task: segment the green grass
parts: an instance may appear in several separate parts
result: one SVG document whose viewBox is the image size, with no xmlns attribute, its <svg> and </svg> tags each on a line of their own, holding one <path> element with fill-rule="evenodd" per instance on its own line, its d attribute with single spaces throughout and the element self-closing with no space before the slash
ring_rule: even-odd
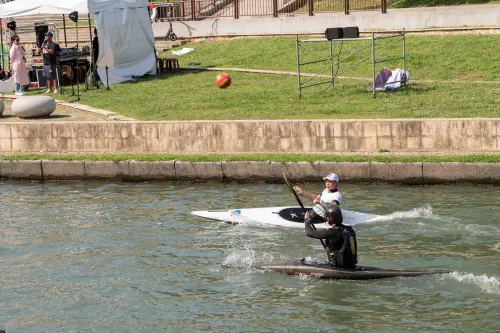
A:
<svg viewBox="0 0 500 333">
<path fill-rule="evenodd" d="M 430 83 L 414 82 L 394 93 L 381 93 L 374 99 L 368 91 L 370 81 L 337 80 L 335 88 L 324 91 L 325 86 L 306 89 L 302 99 L 298 98 L 296 76 L 228 72 L 234 81 L 229 89 L 220 89 L 215 86 L 215 72 L 184 71 L 178 74 L 154 77 L 112 86 L 111 91 L 102 88 L 82 92 L 81 103 L 109 110 L 141 120 L 216 120 L 239 119 L 328 119 L 347 118 L 495 117 L 500 116 L 500 84 L 462 83 Z M 413 80 L 500 80 L 500 36 L 414 36 L 407 37 L 408 69 Z M 181 66 L 228 67 L 296 71 L 295 38 L 277 37 L 273 38 L 247 38 L 189 44 L 184 46 L 196 48 L 195 52 L 180 57 Z M 328 56 L 329 50 L 326 43 L 307 43 L 313 52 L 303 52 L 302 61 Z M 378 55 L 379 59 L 400 54 L 401 46 L 392 45 Z M 372 69 L 368 62 L 354 68 L 359 75 L 370 77 Z M 316 72 L 327 65 L 304 66 L 303 71 Z M 343 44 L 343 55 L 348 55 L 356 43 Z M 351 56 L 347 59 L 351 65 L 361 56 Z M 390 63 L 389 68 L 402 67 L 402 63 Z M 71 101 L 75 97 L 63 95 L 59 98 Z M 391 40 L 379 40 L 381 48 Z"/>
<path fill-rule="evenodd" d="M 192 155 L 188 154 L 184 155 L 162 154 L 57 154 L 20 154 L 16 155 L 0 155 L 0 160 L 38 160 L 42 159 L 53 160 L 64 160 L 68 161 L 75 160 L 104 161 L 124 161 L 128 160 L 145 161 L 170 161 L 174 160 L 198 162 L 239 161 L 264 161 L 287 162 L 294 162 L 298 161 L 311 162 L 321 161 L 328 162 L 429 162 L 433 163 L 446 162 L 456 162 L 473 163 L 477 162 L 490 163 L 500 163 L 500 154 L 481 154 L 459 155 L 419 155 L 397 156 L 373 156 L 355 155 L 307 154 L 216 154 Z"/>
<path fill-rule="evenodd" d="M 500 35 L 476 35 L 428 36 L 406 35 L 407 68 L 414 79 L 454 80 L 453 79 L 500 80 Z M 245 38 L 207 42 L 190 43 L 182 46 L 195 48 L 195 52 L 179 57 L 181 66 L 186 66 L 190 64 L 211 67 L 237 67 L 255 69 L 263 69 L 297 71 L 295 37 L 272 37 L 270 38 Z M 318 56 L 304 50 L 300 53 L 303 61 L 316 59 L 328 56 L 329 48 L 327 43 L 306 43 Z M 397 44 L 385 51 L 379 51 L 392 40 L 377 41 L 378 59 L 382 59 L 401 55 L 401 44 Z M 342 56 L 347 55 L 356 48 L 368 42 L 343 42 Z M 356 66 L 355 70 L 365 77 L 371 77 L 371 62 L 367 62 Z M 313 73 L 321 67 L 320 65 L 303 67 L 304 71 Z M 353 64 L 363 57 L 349 57 L 347 64 Z M 401 62 L 387 63 L 388 67 L 402 66 Z M 334 43 L 334 52 L 336 56 L 341 43 Z M 370 47 L 361 54 L 365 56 L 370 55 Z M 172 56 L 171 52 L 167 52 L 167 56 Z M 378 70 L 383 65 L 377 65 Z"/>
<path fill-rule="evenodd" d="M 313 13 L 328 12 L 344 12 L 344 0 L 314 0 Z M 381 10 L 381 0 L 350 0 L 349 7 L 351 11 L 358 10 L 374 10 L 378 9 Z M 304 6 L 295 11 L 297 13 L 307 13 L 309 9 L 307 2 Z"/>
<path fill-rule="evenodd" d="M 488 4 L 496 4 L 500 3 L 500 0 L 388 0 L 387 8 L 401 8 L 424 7 L 447 6 L 469 5 Z M 314 0 L 314 8 L 313 12 L 317 13 L 322 12 L 344 12 L 344 1 L 340 0 Z M 363 10 L 381 10 L 381 1 L 377 0 L 350 0 L 349 5 L 350 11 Z M 297 13 L 308 13 L 308 6 L 307 4 L 295 11 Z"/>
<path fill-rule="evenodd" d="M 191 72 L 183 74 L 167 76 L 113 86 L 111 92 L 104 89 L 82 92 L 82 102 L 98 108 L 111 110 L 123 115 L 143 120 L 216 120 L 239 119 L 306 119 L 371 118 L 470 117 L 499 117 L 500 90 L 487 85 L 441 84 L 437 85 L 421 84 L 414 84 L 395 93 L 380 93 L 375 99 L 366 91 L 370 82 L 348 81 L 339 81 L 335 88 L 321 93 L 317 87 L 305 92 L 305 96 L 299 100 L 296 89 L 296 78 L 288 76 L 240 73 L 232 73 L 233 85 L 227 89 L 220 89 L 215 86 L 215 72 Z M 58 98 L 70 100 L 74 97 L 64 95 Z"/>
<path fill-rule="evenodd" d="M 397 0 L 395 1 L 388 1 L 388 8 L 400 8 L 423 7 L 446 6 L 468 5 L 489 4 L 496 4 L 500 3 L 500 0 Z"/>
</svg>

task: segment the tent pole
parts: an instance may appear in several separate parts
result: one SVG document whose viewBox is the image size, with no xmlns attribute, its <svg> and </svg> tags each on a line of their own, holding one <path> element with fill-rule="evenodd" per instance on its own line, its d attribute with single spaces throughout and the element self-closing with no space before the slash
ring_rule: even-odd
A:
<svg viewBox="0 0 500 333">
<path fill-rule="evenodd" d="M 65 14 L 63 14 L 63 27 L 64 33 L 65 47 L 67 47 L 67 38 L 66 29 Z"/>
<path fill-rule="evenodd" d="M 3 19 L 0 18 L 0 48 L 1 58 L 0 69 L 6 70 L 4 68 L 4 59 L 3 36 L 3 30 L 2 26 L 3 22 Z"/>
<path fill-rule="evenodd" d="M 76 61 L 77 65 L 76 67 L 77 85 L 77 101 L 81 100 L 80 99 L 80 73 L 79 62 L 79 58 L 81 55 L 79 47 L 78 28 L 78 17 L 75 23 L 76 23 L 76 31 L 77 39 L 76 43 L 77 51 L 77 57 Z"/>
<path fill-rule="evenodd" d="M 90 47 L 91 65 L 92 71 L 94 74 L 92 81 L 93 79 L 93 85 L 97 87 L 96 81 L 97 83 L 96 74 L 96 67 L 94 61 L 98 60 L 96 59 L 94 59 L 94 52 L 93 48 L 92 35 L 91 20 L 90 13 L 88 13 L 88 21 L 90 40 Z"/>
</svg>

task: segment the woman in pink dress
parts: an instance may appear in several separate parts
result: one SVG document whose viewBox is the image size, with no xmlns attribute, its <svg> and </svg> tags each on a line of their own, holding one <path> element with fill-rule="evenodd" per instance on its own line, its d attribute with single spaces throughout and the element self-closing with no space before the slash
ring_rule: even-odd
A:
<svg viewBox="0 0 500 333">
<path fill-rule="evenodd" d="M 18 36 L 15 35 L 11 37 L 10 61 L 11 63 L 11 71 L 13 72 L 15 84 L 15 95 L 19 96 L 24 94 L 24 86 L 29 85 L 30 81 L 27 68 L 26 67 L 25 51 L 23 46 L 20 44 L 20 40 Z"/>
</svg>

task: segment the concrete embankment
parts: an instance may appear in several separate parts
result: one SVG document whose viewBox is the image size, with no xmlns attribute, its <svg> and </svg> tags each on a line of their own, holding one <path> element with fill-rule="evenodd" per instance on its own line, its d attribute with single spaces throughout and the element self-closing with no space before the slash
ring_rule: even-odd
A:
<svg viewBox="0 0 500 333">
<path fill-rule="evenodd" d="M 43 160 L 0 160 L 0 179 L 11 179 L 47 181 L 58 180 L 97 180 L 120 181 L 196 181 L 283 182 L 283 171 L 291 181 L 298 182 L 316 181 L 329 172 L 336 172 L 343 182 L 382 182 L 420 185 L 425 184 L 456 183 L 477 183 L 500 184 L 500 164 L 480 163 L 434 163 L 420 162 L 416 163 L 342 162 L 269 162 L 195 162 L 177 161 L 143 162 L 134 160 L 117 162 L 105 161 L 65 161 Z"/>
<path fill-rule="evenodd" d="M 166 121 L 144 122 L 68 122 L 60 123 L 34 122 L 24 123 L 16 122 L 0 124 L 0 153 L 58 153 L 62 152 L 95 153 L 144 153 L 153 152 L 179 154 L 194 153 L 204 154 L 212 152 L 225 153 L 281 153 L 376 152 L 380 150 L 387 150 L 394 152 L 500 152 L 500 118 L 474 118 L 470 119 L 448 118 L 437 118 L 433 119 L 354 119 L 332 120 L 328 119 L 304 120 L 249 120 L 217 121 Z"/>
</svg>

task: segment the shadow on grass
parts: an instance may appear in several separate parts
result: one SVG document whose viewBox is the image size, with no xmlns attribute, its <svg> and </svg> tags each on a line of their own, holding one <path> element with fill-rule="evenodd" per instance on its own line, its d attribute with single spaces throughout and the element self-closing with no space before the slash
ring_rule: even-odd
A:
<svg viewBox="0 0 500 333">
<path fill-rule="evenodd" d="M 131 85 L 145 82 L 156 81 L 160 81 L 167 80 L 174 76 L 182 76 L 191 74 L 194 72 L 203 72 L 203 69 L 199 70 L 181 70 L 176 72 L 172 72 L 164 73 L 157 75 L 140 77 L 135 80 L 121 83 L 121 84 L 126 85 L 124 84 Z M 106 87 L 103 88 L 106 89 Z"/>
<path fill-rule="evenodd" d="M 410 95 L 424 95 L 439 88 L 435 86 L 424 85 L 410 84 L 408 85 L 404 85 L 399 88 L 395 90 L 377 91 L 376 97 L 387 97 L 399 94 Z M 360 90 L 357 92 L 366 92 L 373 95 L 373 91 L 364 90 Z"/>
<path fill-rule="evenodd" d="M 17 116 L 13 115 L 1 115 L 0 118 L 1 119 L 13 118 Z"/>
<path fill-rule="evenodd" d="M 403 86 L 398 90 L 395 92 L 399 91 L 403 91 L 407 93 L 421 94 L 425 94 L 429 92 L 434 91 L 438 89 L 438 87 L 434 85 L 428 85 L 412 84 L 408 84 L 410 85 Z"/>
<path fill-rule="evenodd" d="M 36 117 L 29 117 L 21 118 L 22 119 L 33 120 L 37 120 L 54 119 L 60 119 L 72 117 L 69 115 L 48 115 L 50 116 Z"/>
<path fill-rule="evenodd" d="M 196 63 L 189 63 L 188 66 L 196 67 L 200 67 L 200 71 L 201 70 L 204 68 L 209 68 L 220 67 L 224 67 L 222 66 L 218 66 L 217 64 L 213 64 L 201 65 L 203 64 L 198 62 Z"/>
</svg>

